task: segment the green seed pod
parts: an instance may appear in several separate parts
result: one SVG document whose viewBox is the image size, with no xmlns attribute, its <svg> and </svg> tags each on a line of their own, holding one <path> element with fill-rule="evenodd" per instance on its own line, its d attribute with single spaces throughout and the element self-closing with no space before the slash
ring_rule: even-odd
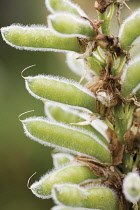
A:
<svg viewBox="0 0 140 210">
<path fill-rule="evenodd" d="M 85 70 L 85 67 L 83 59 L 77 59 L 80 55 L 76 53 L 70 52 L 66 54 L 66 62 L 68 66 L 70 69 L 71 70 L 75 73 L 81 77 L 83 74 Z M 88 80 L 91 79 L 91 76 L 89 74 L 90 74 L 93 75 L 99 75 L 100 71 L 102 68 L 102 67 L 94 58 L 90 57 L 88 58 L 87 59 L 90 65 L 91 70 L 90 71 L 88 75 L 87 73 L 86 77 L 84 78 Z"/>
<path fill-rule="evenodd" d="M 59 168 L 63 166 L 64 165 L 70 164 L 70 163 L 74 161 L 75 157 L 73 155 L 66 153 L 54 153 L 53 155 L 52 153 L 53 163 L 53 164 L 55 168 Z"/>
<path fill-rule="evenodd" d="M 28 76 L 30 77 L 24 77 L 25 81 L 26 87 L 30 94 L 34 96 L 36 98 L 45 101 L 46 99 L 49 100 L 65 104 L 72 106 L 81 107 L 88 109 L 93 112 L 96 112 L 96 102 L 94 94 L 86 89 L 82 87 L 82 86 L 75 82 L 70 80 L 64 79 L 58 77 L 48 76 L 39 75 L 34 77 Z"/>
<path fill-rule="evenodd" d="M 79 207 L 75 207 L 63 206 L 55 206 L 50 210 L 102 210 L 100 209 L 92 209 Z"/>
<path fill-rule="evenodd" d="M 76 37 L 67 37 L 59 36 L 51 29 L 41 26 L 30 26 L 10 25 L 12 26 L 0 28 L 2 29 L 1 30 L 2 36 L 5 42 L 11 46 L 21 50 L 41 51 L 56 51 L 60 52 L 71 51 L 80 52 L 80 46 Z"/>
<path fill-rule="evenodd" d="M 125 97 L 131 96 L 134 93 L 136 93 L 137 97 L 140 97 L 140 76 L 139 78 L 140 72 L 140 61 L 139 57 L 137 57 L 129 63 L 124 70 L 121 80 L 122 80 L 122 95 Z"/>
<path fill-rule="evenodd" d="M 125 178 L 123 182 L 123 192 L 127 200 L 133 203 L 135 203 L 140 200 L 140 175 L 139 177 L 138 173 L 134 172 L 130 173 L 125 177 Z"/>
<path fill-rule="evenodd" d="M 39 181 L 32 184 L 30 188 L 34 194 L 38 197 L 45 199 L 50 198 L 52 189 L 55 184 L 65 183 L 69 183 L 78 184 L 84 182 L 84 181 L 89 179 L 93 179 L 97 178 L 97 176 L 93 174 L 93 173 L 88 167 L 81 165 L 76 164 L 78 165 L 73 165 L 67 166 L 55 171 L 48 173 L 42 177 Z"/>
<path fill-rule="evenodd" d="M 58 184 L 60 185 L 55 185 L 53 191 L 53 198 L 56 204 L 60 205 L 60 204 L 68 206 L 77 207 L 91 208 L 93 209 L 95 208 L 105 210 L 117 210 L 119 209 L 119 205 L 118 200 L 114 192 L 108 188 L 102 187 L 91 187 L 87 189 L 85 189 L 76 185 L 68 184 Z"/>
<path fill-rule="evenodd" d="M 61 35 L 74 37 L 78 36 L 83 37 L 93 37 L 95 34 L 93 29 L 88 21 L 84 19 L 71 14 L 59 13 L 60 14 L 56 14 L 48 16 L 48 22 L 49 26 Z"/>
<path fill-rule="evenodd" d="M 73 123 L 79 123 L 87 120 L 88 121 L 87 115 L 83 113 L 79 112 L 78 111 L 78 110 L 71 109 L 65 106 L 60 105 L 62 106 L 56 104 L 56 103 L 51 102 L 47 102 L 46 104 L 45 102 L 45 112 L 47 116 L 50 120 L 64 123 L 68 124 Z M 76 124 L 78 125 L 73 125 L 76 126 L 78 128 L 83 128 L 88 131 L 92 133 L 94 137 L 95 136 L 100 140 L 106 145 L 108 145 L 109 141 L 108 143 L 109 140 L 99 132 L 91 125 L 80 125 Z"/>
<path fill-rule="evenodd" d="M 25 134 L 32 139 L 42 144 L 56 148 L 60 148 L 64 149 L 64 148 L 71 153 L 76 154 L 78 154 L 87 155 L 95 158 L 102 162 L 106 163 L 110 163 L 111 161 L 111 156 L 110 152 L 106 146 L 94 136 L 90 133 L 84 130 L 72 127 L 59 123 L 54 123 L 40 117 L 35 117 L 33 118 L 28 118 L 22 121 L 23 126 L 25 131 Z"/>
<path fill-rule="evenodd" d="M 45 1 L 47 9 L 52 13 L 57 13 L 64 12 L 72 14 L 80 17 L 81 16 L 87 16 L 79 6 L 73 3 L 69 0 L 47 0 Z"/>
<path fill-rule="evenodd" d="M 138 10 L 133 13 L 125 20 L 120 29 L 119 35 L 121 47 L 124 49 L 131 45 L 135 40 L 136 38 L 140 36 L 140 29 L 139 31 L 140 25 L 140 10 Z"/>
</svg>

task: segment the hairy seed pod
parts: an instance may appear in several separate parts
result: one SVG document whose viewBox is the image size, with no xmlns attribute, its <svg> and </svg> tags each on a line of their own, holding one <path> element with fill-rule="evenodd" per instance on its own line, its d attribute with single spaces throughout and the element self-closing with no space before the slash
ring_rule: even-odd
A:
<svg viewBox="0 0 140 210">
<path fill-rule="evenodd" d="M 78 41 L 76 37 L 64 37 L 56 34 L 52 29 L 44 27 L 45 26 L 34 26 L 36 25 L 31 26 L 11 25 L 12 26 L 0 28 L 2 29 L 1 30 L 2 36 L 5 42 L 11 46 L 21 50 L 41 51 L 55 51 L 60 52 L 71 51 L 80 52 L 80 46 Z"/>
<path fill-rule="evenodd" d="M 56 148 L 64 149 L 64 148 L 71 153 L 76 154 L 81 154 L 90 156 L 95 158 L 102 162 L 106 163 L 110 163 L 111 161 L 111 156 L 110 152 L 106 146 L 94 136 L 91 133 L 84 130 L 72 127 L 62 124 L 58 123 L 54 123 L 45 119 L 43 119 L 40 117 L 35 117 L 33 118 L 28 118 L 22 121 L 23 126 L 25 131 L 25 134 L 32 139 L 42 144 Z"/>
<path fill-rule="evenodd" d="M 81 107 L 88 109 L 93 112 L 96 112 L 95 102 L 96 104 L 96 102 L 94 94 L 93 94 L 88 90 L 77 83 L 73 81 L 57 77 L 49 76 L 39 75 L 34 77 L 28 76 L 30 77 L 24 77 L 26 86 L 27 89 L 32 96 L 43 101 L 49 100 L 65 104 L 72 106 Z"/>
<path fill-rule="evenodd" d="M 140 25 L 140 10 L 138 10 L 133 13 L 125 20 L 120 29 L 119 35 L 121 47 L 124 49 L 125 49 L 129 46 L 134 42 L 136 38 L 140 36 L 140 29 L 139 31 Z"/>
<path fill-rule="evenodd" d="M 102 187 L 90 187 L 87 189 L 82 188 L 78 186 L 70 184 L 63 184 L 61 185 L 56 185 L 53 190 L 53 197 L 55 202 L 60 205 L 61 204 L 68 206 L 77 207 L 82 207 L 95 209 L 94 208 L 105 210 L 118 210 L 119 208 L 118 200 L 114 192 L 108 188 Z"/>
<path fill-rule="evenodd" d="M 81 8 L 77 5 L 73 3 L 69 0 L 45 0 L 46 6 L 48 10 L 52 13 L 58 13 L 63 12 L 75 15 L 80 17 L 81 16 L 85 16 L 85 17 L 87 16 Z"/>
<path fill-rule="evenodd" d="M 59 13 L 60 14 L 55 14 L 48 16 L 48 21 L 49 27 L 51 27 L 57 32 L 61 35 L 74 37 L 78 36 L 83 37 L 93 37 L 95 34 L 92 27 L 91 26 L 89 22 L 90 21 L 84 20 L 86 19 L 79 18 L 71 14 Z"/>
<path fill-rule="evenodd" d="M 137 57 L 133 59 L 125 68 L 122 75 L 121 79 L 122 85 L 122 89 L 121 94 L 122 92 L 123 97 L 127 97 L 132 95 L 135 94 L 136 94 L 137 97 L 140 98 L 140 80 L 139 76 L 140 74 L 140 61 L 139 57 Z"/>
<path fill-rule="evenodd" d="M 71 166 L 67 166 L 55 171 L 50 172 L 43 176 L 39 181 L 32 184 L 30 188 L 34 194 L 38 197 L 45 199 L 50 198 L 51 196 L 51 191 L 54 185 L 56 184 L 69 183 L 78 184 L 83 182 L 88 179 L 96 179 L 97 177 L 97 176 L 93 174 L 93 173 L 88 167 L 80 165 L 69 165 Z"/>
<path fill-rule="evenodd" d="M 109 141 L 106 137 L 107 136 L 103 135 L 96 129 L 91 125 L 86 125 L 86 122 L 88 122 L 88 116 L 82 113 L 77 110 L 71 109 L 66 106 L 58 105 L 52 102 L 49 102 L 45 103 L 45 112 L 47 116 L 50 120 L 65 123 L 67 124 L 74 123 L 74 127 L 75 126 L 78 128 L 82 128 L 90 132 L 100 140 L 106 145 L 108 145 Z M 84 122 L 85 120 L 85 124 L 84 126 Z M 80 122 L 82 122 L 82 126 L 81 124 Z"/>
</svg>

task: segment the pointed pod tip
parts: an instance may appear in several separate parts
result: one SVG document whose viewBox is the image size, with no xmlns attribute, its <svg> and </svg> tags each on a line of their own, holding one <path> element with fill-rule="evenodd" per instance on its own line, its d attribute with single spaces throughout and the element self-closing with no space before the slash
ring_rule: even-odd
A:
<svg viewBox="0 0 140 210">
<path fill-rule="evenodd" d="M 37 172 L 36 172 L 30 176 L 27 182 L 27 188 L 31 190 L 33 190 L 31 188 L 32 184 L 29 188 L 29 184 L 31 179 Z"/>
<path fill-rule="evenodd" d="M 18 117 L 19 121 L 23 122 L 22 123 L 25 121 L 20 118 L 25 114 L 32 112 L 36 111 L 35 110 L 31 110 L 26 112 L 25 112 L 19 115 Z"/>
<path fill-rule="evenodd" d="M 36 66 L 36 64 L 32 64 L 34 65 L 31 65 L 23 69 L 21 73 L 21 77 L 25 79 L 26 80 L 28 78 L 24 76 L 23 73 L 28 69 Z"/>
</svg>

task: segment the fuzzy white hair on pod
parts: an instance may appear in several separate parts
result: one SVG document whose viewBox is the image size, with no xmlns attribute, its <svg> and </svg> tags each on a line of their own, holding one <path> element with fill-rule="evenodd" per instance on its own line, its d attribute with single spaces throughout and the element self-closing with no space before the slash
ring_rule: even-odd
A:
<svg viewBox="0 0 140 210">
<path fill-rule="evenodd" d="M 121 85 L 124 81 L 125 83 L 125 80 L 128 68 L 132 66 L 130 65 L 132 65 L 140 61 L 140 56 L 139 58 L 140 55 L 140 54 L 136 56 L 126 65 L 125 66 L 123 70 L 123 73 L 121 77 Z"/>
<path fill-rule="evenodd" d="M 49 110 L 50 107 L 54 106 L 59 107 L 63 110 L 75 115 L 76 115 L 86 121 L 89 120 L 89 115 L 83 112 L 81 112 L 77 109 L 74 109 L 74 107 L 62 104 L 55 104 L 57 103 L 50 101 L 46 101 L 48 102 L 44 102 L 44 110 L 47 117 L 52 121 L 56 122 L 56 121 L 50 113 Z M 93 128 L 94 128 L 106 138 L 107 142 L 109 142 L 110 141 L 107 135 L 106 136 L 106 131 L 108 128 L 108 127 L 104 122 L 99 119 L 96 119 L 92 121 L 91 126 L 93 126 Z"/>
<path fill-rule="evenodd" d="M 68 3 L 71 7 L 75 8 L 79 14 L 79 16 L 82 16 L 87 17 L 87 16 L 83 10 L 79 7 L 80 6 L 76 4 L 71 2 L 70 0 L 64 0 L 62 1 Z M 45 4 L 48 10 L 52 13 L 59 13 L 63 11 L 57 12 L 51 7 L 51 6 L 49 2 L 51 0 L 45 0 Z M 70 13 L 69 11 L 65 11 L 65 12 Z M 55 0 L 57 1 L 59 1 L 57 0 Z M 60 1 L 62 0 L 59 0 Z"/>
<path fill-rule="evenodd" d="M 36 47 L 38 48 L 34 47 L 18 46 L 13 44 L 6 39 L 5 36 L 5 32 L 6 32 L 14 27 L 21 27 L 21 28 L 30 30 L 31 29 L 40 29 L 41 32 L 41 30 L 44 31 L 44 30 L 50 32 L 51 29 L 46 27 L 42 25 L 29 25 L 31 26 L 26 25 L 26 26 L 19 24 L 12 24 L 11 26 L 3 27 L 1 28 L 1 32 L 3 40 L 9 45 L 14 48 L 18 49 L 19 50 L 33 51 L 37 51 L 48 52 L 46 51 L 60 52 L 65 53 L 70 52 L 70 50 L 66 50 L 51 48 L 44 48 Z M 63 36 L 62 34 L 61 38 Z M 57 36 L 56 32 L 55 33 Z M 53 32 L 54 34 L 54 31 Z"/>
<path fill-rule="evenodd" d="M 129 16 L 129 17 L 125 19 L 121 26 L 119 31 L 119 35 L 117 36 L 121 37 L 122 35 L 125 24 L 127 24 L 127 22 L 134 19 L 136 15 L 140 14 L 140 9 L 139 9 L 135 11 Z"/>
<path fill-rule="evenodd" d="M 61 193 L 61 192 L 64 186 L 65 188 L 65 186 L 77 188 L 82 194 L 85 198 L 86 199 L 89 194 L 85 189 L 80 187 L 79 185 L 75 184 L 58 184 L 54 185 L 54 186 L 52 190 L 52 197 L 57 205 L 63 205 L 58 199 L 56 193 L 56 191 Z M 70 191 L 69 193 L 71 193 Z"/>
<path fill-rule="evenodd" d="M 78 31 L 78 27 L 80 29 L 79 27 L 78 24 L 83 24 L 81 25 L 89 26 L 91 29 L 92 31 L 92 28 L 89 22 L 89 21 L 86 20 L 76 16 L 72 14 L 64 13 L 61 13 L 57 14 L 50 15 L 47 17 L 48 23 L 48 27 L 55 31 L 58 36 L 67 37 L 76 37 L 87 38 L 87 35 L 76 33 L 71 33 L 73 34 L 67 33 L 66 34 L 62 32 L 62 33 L 57 31 L 54 27 L 52 23 L 52 21 L 56 21 L 61 15 L 62 18 L 62 15 L 64 20 L 68 18 L 69 16 L 69 20 L 73 21 L 73 23 L 77 25 L 77 29 Z M 68 26 L 68 23 L 67 24 Z"/>
<path fill-rule="evenodd" d="M 34 120 L 35 121 L 42 121 L 48 123 L 46 124 L 57 125 L 64 128 L 69 129 L 72 131 L 72 130 L 85 134 L 91 137 L 92 138 L 101 145 L 109 152 L 109 150 L 107 146 L 95 136 L 90 132 L 88 132 L 88 131 L 81 128 L 78 128 L 73 126 L 67 125 L 63 123 L 53 122 L 50 121 L 45 118 L 41 117 L 31 117 L 29 118 L 24 119 L 26 120 L 21 120 L 21 122 L 22 122 L 25 135 L 29 137 L 31 139 L 38 142 L 43 145 L 46 146 L 52 147 L 55 148 L 61 149 L 61 148 L 70 153 L 77 155 L 83 155 L 89 157 L 91 157 L 91 156 L 71 149 L 63 147 L 64 146 L 57 146 L 57 144 L 53 144 L 49 142 L 47 142 L 38 138 L 33 136 L 28 130 L 26 127 L 26 123 L 28 123 Z M 100 162 L 97 158 L 92 157 L 93 158 L 96 160 Z"/>
<path fill-rule="evenodd" d="M 82 164 L 76 163 L 71 163 L 71 164 L 63 166 L 62 166 L 58 169 L 55 168 L 51 170 L 42 176 L 40 177 L 39 181 L 35 181 L 30 187 L 31 190 L 33 194 L 34 194 L 38 197 L 44 199 L 48 199 L 52 197 L 52 195 L 47 195 L 49 196 L 43 195 L 41 195 L 36 192 L 39 188 L 40 190 L 40 187 L 44 181 L 45 180 L 50 176 L 52 175 L 53 176 L 55 175 L 64 169 L 72 166 L 83 166 Z"/>
</svg>

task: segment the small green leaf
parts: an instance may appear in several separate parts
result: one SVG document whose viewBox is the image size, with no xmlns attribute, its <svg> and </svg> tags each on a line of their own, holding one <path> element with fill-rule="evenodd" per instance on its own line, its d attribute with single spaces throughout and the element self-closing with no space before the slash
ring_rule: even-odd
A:
<svg viewBox="0 0 140 210">
<path fill-rule="evenodd" d="M 86 37 L 94 37 L 95 34 L 93 29 L 88 21 L 82 18 L 80 18 L 70 14 L 58 13 L 60 14 L 56 14 L 48 16 L 48 21 L 49 27 L 51 27 L 57 32 L 61 35 L 65 35 L 73 37 L 79 36 Z"/>
<path fill-rule="evenodd" d="M 47 0 L 45 1 L 46 5 L 46 6 L 51 13 L 58 13 L 63 12 L 72 14 L 78 16 L 86 16 L 86 15 L 81 8 L 77 5 L 73 3 L 69 0 Z"/>
<path fill-rule="evenodd" d="M 71 51 L 80 52 L 80 46 L 78 41 L 76 37 L 63 37 L 58 35 L 52 30 L 43 26 L 30 26 L 10 25 L 12 26 L 0 28 L 2 29 L 1 30 L 2 36 L 5 42 L 11 46 L 21 50 L 41 51 L 56 51 L 60 52 Z"/>
<path fill-rule="evenodd" d="M 50 102 L 49 104 L 49 102 L 45 104 L 45 112 L 47 116 L 50 120 L 54 120 L 58 122 L 67 123 L 65 124 L 76 123 L 85 122 L 89 120 L 89 116 L 86 115 L 80 112 L 77 111 L 79 110 L 75 110 L 65 107 L 67 106 L 57 105 L 56 103 Z M 91 125 L 80 125 L 76 124 L 78 125 L 73 125 L 76 126 L 78 128 L 83 128 L 88 131 L 92 133 L 93 136 L 97 136 L 95 137 L 100 140 L 106 145 L 108 145 L 108 141 L 106 137 L 104 136 L 99 132 Z M 93 122 L 94 124 L 94 121 Z"/>
<path fill-rule="evenodd" d="M 125 68 L 122 76 L 122 92 L 121 90 L 123 97 L 128 97 L 135 93 L 138 98 L 140 98 L 140 75 L 139 77 L 140 73 L 140 61 L 139 57 L 137 57 L 129 63 Z"/>
<path fill-rule="evenodd" d="M 49 76 L 37 75 L 39 76 L 31 77 L 25 77 L 25 81 L 26 87 L 30 94 L 37 98 L 38 99 L 46 101 L 44 100 L 49 100 L 69 105 L 78 107 L 82 107 L 88 109 L 93 112 L 96 112 L 96 102 L 94 94 L 93 94 L 85 88 L 82 87 L 82 86 L 75 82 L 70 80 L 64 79 L 57 77 Z"/>
<path fill-rule="evenodd" d="M 96 209 L 109 210 L 119 210 L 119 205 L 118 200 L 114 192 L 108 188 L 102 187 L 90 187 L 87 189 L 74 185 L 70 184 L 61 184 L 59 185 L 55 185 L 53 191 L 53 196 L 55 203 L 60 205 L 60 204 L 73 207 L 80 207 Z"/>
<path fill-rule="evenodd" d="M 40 143 L 48 146 L 65 149 L 70 152 L 74 154 L 81 154 L 90 156 L 95 158 L 102 162 L 106 163 L 110 163 L 111 161 L 111 156 L 110 152 L 106 146 L 94 136 L 90 133 L 89 133 L 84 130 L 72 127 L 62 124 L 58 123 L 54 123 L 42 118 L 38 117 L 33 117 L 35 118 L 28 118 L 22 121 L 23 126 L 25 131 L 25 134 L 28 136 L 32 139 L 39 142 Z"/>
<path fill-rule="evenodd" d="M 131 45 L 136 39 L 136 38 L 140 36 L 140 10 L 138 10 L 133 13 L 125 20 L 120 29 L 119 35 L 121 47 L 124 49 L 125 49 L 129 46 L 131 46 Z"/>
<path fill-rule="evenodd" d="M 85 180 L 92 179 L 96 179 L 97 177 L 97 176 L 93 174 L 93 173 L 87 166 L 77 165 L 70 165 L 55 171 L 48 173 L 42 177 L 39 181 L 32 184 L 30 188 L 34 194 L 38 197 L 45 199 L 50 198 L 52 189 L 55 184 L 69 183 L 78 184 L 84 182 Z"/>
</svg>

